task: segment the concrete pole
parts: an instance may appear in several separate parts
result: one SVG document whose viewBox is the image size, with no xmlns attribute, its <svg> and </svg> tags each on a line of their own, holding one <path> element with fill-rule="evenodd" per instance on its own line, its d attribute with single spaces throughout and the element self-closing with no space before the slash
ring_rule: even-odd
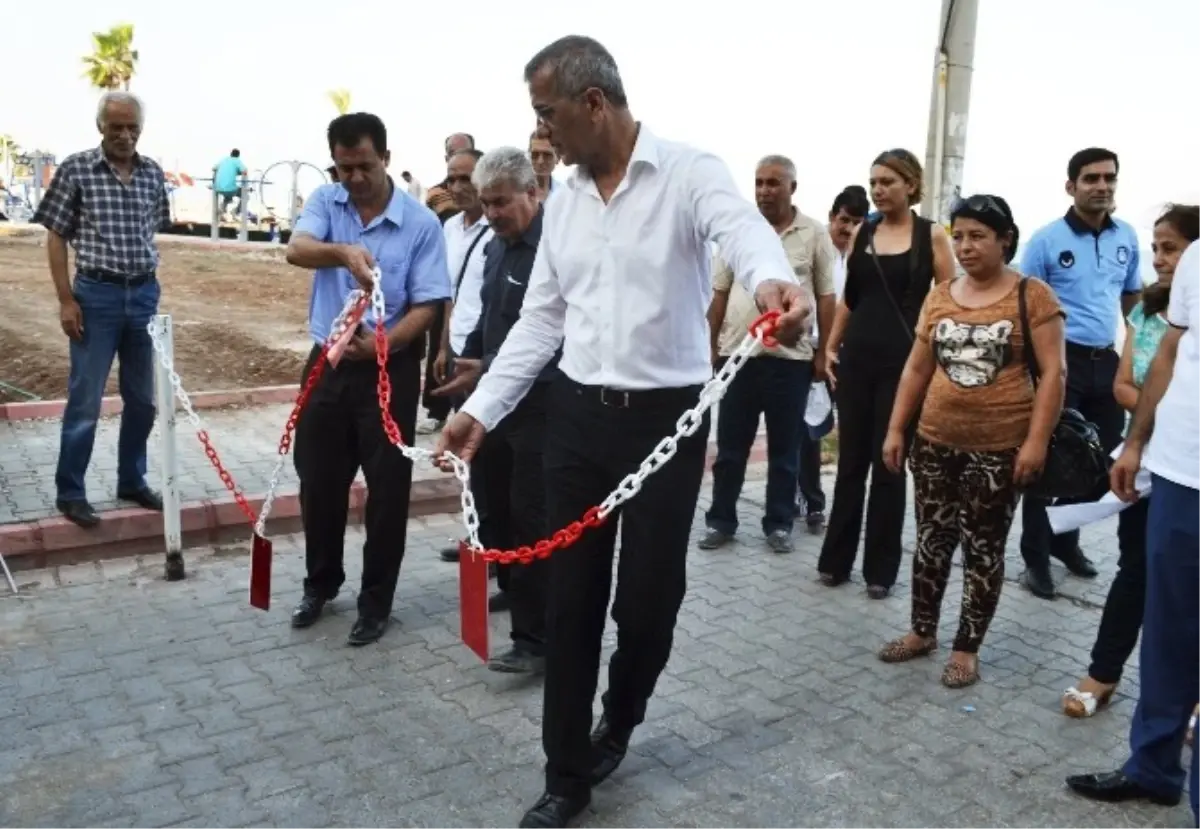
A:
<svg viewBox="0 0 1200 829">
<path fill-rule="evenodd" d="M 938 47 L 935 57 L 926 158 L 926 179 L 930 189 L 922 204 L 922 215 L 947 226 L 954 201 L 961 195 L 978 9 L 978 0 L 943 0 L 938 31 Z"/>
</svg>

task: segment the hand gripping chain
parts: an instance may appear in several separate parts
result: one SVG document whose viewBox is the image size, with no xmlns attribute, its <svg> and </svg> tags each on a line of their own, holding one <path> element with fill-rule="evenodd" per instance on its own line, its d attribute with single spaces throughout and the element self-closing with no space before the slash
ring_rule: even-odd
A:
<svg viewBox="0 0 1200 829">
<path fill-rule="evenodd" d="M 189 398 L 152 324 L 149 328 L 153 344 L 169 377 L 174 391 L 217 473 L 261 538 L 279 483 L 279 476 L 290 448 L 297 420 L 327 365 L 329 349 L 349 327 L 359 324 L 369 303 L 375 320 L 376 361 L 379 369 L 377 388 L 382 427 L 389 441 L 411 462 L 448 462 L 461 486 L 461 502 L 468 552 L 490 562 L 528 564 L 572 545 L 586 530 L 601 525 L 614 511 L 639 493 L 646 479 L 674 457 L 681 439 L 693 435 L 702 425 L 705 412 L 717 404 L 744 363 L 765 348 L 773 348 L 778 344 L 774 336 L 780 312 L 766 312 L 752 323 L 746 336 L 712 379 L 702 388 L 697 403 L 677 420 L 675 434 L 664 438 L 631 475 L 626 476 L 602 503 L 589 509 L 581 518 L 535 544 L 511 550 L 484 549 L 478 537 L 479 517 L 470 485 L 469 465 L 449 451 L 438 457 L 428 449 L 406 445 L 390 411 L 392 388 L 387 370 L 388 352 L 384 299 L 377 267 L 370 296 L 356 290 L 351 293 L 304 384 L 286 423 L 278 447 L 278 456 L 261 509 L 257 516 L 223 464 Z"/>
</svg>

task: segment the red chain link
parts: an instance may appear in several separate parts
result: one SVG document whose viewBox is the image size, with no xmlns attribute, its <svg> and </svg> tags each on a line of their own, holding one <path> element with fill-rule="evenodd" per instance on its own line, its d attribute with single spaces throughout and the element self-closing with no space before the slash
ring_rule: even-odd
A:
<svg viewBox="0 0 1200 829">
<path fill-rule="evenodd" d="M 325 344 L 322 349 L 307 376 L 286 423 L 279 442 L 277 453 L 282 456 L 289 453 L 293 440 L 293 435 L 300 415 L 322 375 L 328 363 L 329 344 Z M 256 525 L 258 517 L 242 491 L 237 485 L 223 463 L 206 430 L 201 428 L 196 434 L 203 446 L 205 454 L 216 471 L 221 481 L 232 494 L 238 507 L 247 517 L 251 525 Z M 363 315 L 369 301 L 369 297 L 362 297 L 347 316 L 345 325 L 349 327 L 356 325 Z"/>
<path fill-rule="evenodd" d="M 770 310 L 760 315 L 749 327 L 749 334 L 756 336 L 761 332 L 763 347 L 768 348 L 775 348 L 780 344 L 775 336 L 778 327 L 778 323 L 781 312 L 777 310 Z"/>
</svg>

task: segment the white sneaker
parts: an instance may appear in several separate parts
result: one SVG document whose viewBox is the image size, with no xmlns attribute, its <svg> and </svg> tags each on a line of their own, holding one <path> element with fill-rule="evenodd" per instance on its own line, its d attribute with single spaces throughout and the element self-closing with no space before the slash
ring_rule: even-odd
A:
<svg viewBox="0 0 1200 829">
<path fill-rule="evenodd" d="M 446 420 L 437 420 L 430 418 L 424 418 L 417 426 L 417 433 L 423 435 L 429 435 L 434 434 L 440 431 L 444 428 Z"/>
</svg>

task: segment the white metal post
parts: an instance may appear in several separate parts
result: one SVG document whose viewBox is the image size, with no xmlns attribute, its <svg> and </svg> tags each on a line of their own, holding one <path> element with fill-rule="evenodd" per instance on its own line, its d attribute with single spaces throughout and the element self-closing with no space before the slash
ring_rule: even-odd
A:
<svg viewBox="0 0 1200 829">
<path fill-rule="evenodd" d="M 163 353 L 167 360 L 159 359 L 155 361 L 156 399 L 161 435 L 160 453 L 161 465 L 164 531 L 167 555 L 182 552 L 180 498 L 179 494 L 176 427 L 177 423 L 175 401 L 169 370 L 163 364 L 168 361 L 173 365 L 174 358 L 171 316 L 159 314 L 155 318 L 156 335 L 162 345 Z"/>
<path fill-rule="evenodd" d="M 248 212 L 250 189 L 248 178 L 244 173 L 241 180 L 241 196 L 239 205 L 240 219 L 238 238 L 239 243 L 248 241 Z"/>
</svg>

